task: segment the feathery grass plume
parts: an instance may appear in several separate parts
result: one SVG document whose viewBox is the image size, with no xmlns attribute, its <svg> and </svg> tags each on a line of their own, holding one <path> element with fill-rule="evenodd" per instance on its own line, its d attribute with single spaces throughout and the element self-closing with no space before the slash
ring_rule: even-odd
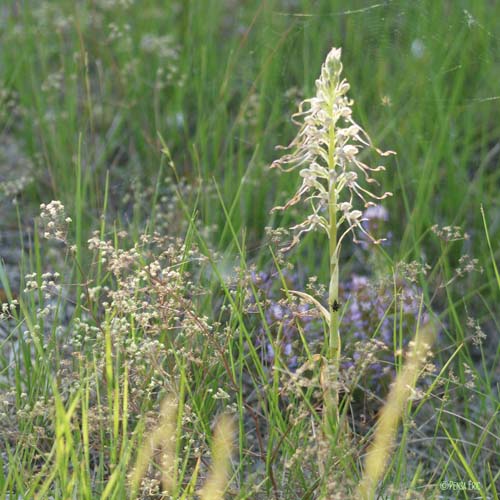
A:
<svg viewBox="0 0 500 500">
<path fill-rule="evenodd" d="M 135 465 L 130 478 L 131 492 L 131 498 L 136 498 L 153 456 L 157 451 L 161 450 L 161 461 L 160 468 L 161 472 L 162 494 L 167 495 L 175 495 L 178 487 L 177 475 L 176 434 L 178 403 L 174 396 L 167 396 L 162 403 L 160 411 L 160 421 L 157 427 L 147 435 L 138 453 Z M 231 458 L 234 434 L 234 421 L 229 415 L 223 415 L 216 425 L 212 448 L 212 464 L 209 475 L 203 487 L 199 493 L 201 500 L 223 500 L 225 491 L 229 483 L 229 472 L 231 468 Z M 189 484 L 181 497 L 185 498 L 196 482 L 199 462 Z"/>
<path fill-rule="evenodd" d="M 172 396 L 167 396 L 162 403 L 160 413 L 160 421 L 158 427 L 149 434 L 144 441 L 138 453 L 134 469 L 132 473 L 130 481 L 132 492 L 132 499 L 136 496 L 151 460 L 152 457 L 157 449 L 161 448 L 162 454 L 162 461 L 161 465 L 162 475 L 161 479 L 162 483 L 163 492 L 168 495 L 173 493 L 176 487 L 176 438 L 177 402 Z"/>
<path fill-rule="evenodd" d="M 373 440 L 367 452 L 365 461 L 364 474 L 358 486 L 357 498 L 368 500 L 375 498 L 376 487 L 383 477 L 392 452 L 392 447 L 397 433 L 398 425 L 410 396 L 418 378 L 420 370 L 426 361 L 430 348 L 434 341 L 437 329 L 435 324 L 429 320 L 416 333 L 415 340 L 411 343 L 406 362 L 391 388 L 387 400 L 380 413 Z"/>
<path fill-rule="evenodd" d="M 303 180 L 295 195 L 283 206 L 276 207 L 272 210 L 284 210 L 302 200 L 310 203 L 311 212 L 304 221 L 292 227 L 296 235 L 285 251 L 295 246 L 303 234 L 316 229 L 323 230 L 329 238 L 330 276 L 328 303 L 328 334 L 325 340 L 327 362 L 332 364 L 333 374 L 338 373 L 341 349 L 341 340 L 339 332 L 339 258 L 341 243 L 349 233 L 357 243 L 356 231 L 360 231 L 374 243 L 381 242 L 371 237 L 363 226 L 362 211 L 354 208 L 355 199 L 359 199 L 365 207 L 373 205 L 375 200 L 380 200 L 392 194 L 387 192 L 377 195 L 358 183 L 360 175 L 367 184 L 378 184 L 371 176 L 373 172 L 384 170 L 383 166 L 371 167 L 358 158 L 364 148 L 373 148 L 379 154 L 383 156 L 395 153 L 391 151 L 384 152 L 374 147 L 369 136 L 352 118 L 352 101 L 346 96 L 350 86 L 342 77 L 341 48 L 332 48 L 322 66 L 320 76 L 316 81 L 316 97 L 304 100 L 299 106 L 299 110 L 291 119 L 301 127 L 296 137 L 285 149 L 292 151 L 270 165 L 285 171 L 300 169 L 299 174 Z M 327 406 L 335 405 L 338 398 L 335 394 L 333 402 L 324 401 Z"/>
<path fill-rule="evenodd" d="M 229 415 L 223 415 L 220 419 L 216 426 L 212 449 L 212 462 L 211 471 L 200 493 L 201 500 L 223 500 L 225 490 L 227 489 L 229 472 L 231 468 L 231 456 L 233 444 L 234 432 L 234 421 Z"/>
</svg>

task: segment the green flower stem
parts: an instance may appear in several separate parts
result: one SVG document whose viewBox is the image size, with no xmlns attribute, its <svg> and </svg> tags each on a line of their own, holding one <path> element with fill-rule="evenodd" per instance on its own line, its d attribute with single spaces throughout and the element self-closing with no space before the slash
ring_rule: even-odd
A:
<svg viewBox="0 0 500 500">
<path fill-rule="evenodd" d="M 327 350 L 327 357 L 329 362 L 333 362 L 336 367 L 340 360 L 341 341 L 339 330 L 339 313 L 338 309 L 339 281 L 339 258 L 337 246 L 337 201 L 335 185 L 335 126 L 331 125 L 329 134 L 330 138 L 329 151 L 329 170 L 330 174 L 329 189 L 329 252 L 330 272 L 329 295 L 328 300 L 330 317 L 329 334 Z"/>
<path fill-rule="evenodd" d="M 328 301 L 330 318 L 326 352 L 327 361 L 330 366 L 327 369 L 327 374 L 331 373 L 330 369 L 333 368 L 334 377 L 336 378 L 338 373 L 340 360 L 341 343 L 339 327 L 339 250 L 337 247 L 337 202 L 335 170 L 336 166 L 335 151 L 335 125 L 333 121 L 329 128 L 328 169 L 330 174 L 328 195 L 329 197 L 328 207 L 329 213 L 329 271 L 330 277 Z M 326 381 L 327 385 L 325 393 L 325 415 L 326 419 L 325 424 L 329 428 L 331 423 L 338 420 L 338 394 L 336 390 L 331 388 L 336 386 L 335 381 L 328 376 Z"/>
</svg>

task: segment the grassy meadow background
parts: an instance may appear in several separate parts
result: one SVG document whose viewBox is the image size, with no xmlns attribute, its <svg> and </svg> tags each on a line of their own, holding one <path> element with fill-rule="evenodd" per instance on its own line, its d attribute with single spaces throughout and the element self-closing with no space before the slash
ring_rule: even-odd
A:
<svg viewBox="0 0 500 500">
<path fill-rule="evenodd" d="M 196 498 L 218 460 L 216 421 L 232 426 L 232 455 L 224 485 L 226 498 L 255 499 L 354 498 L 379 411 L 424 311 L 440 325 L 432 355 L 406 408 L 386 476 L 379 486 L 379 498 L 497 498 L 500 483 L 499 316 L 500 156 L 500 4 L 492 1 L 194 0 L 134 0 L 27 1 L 3 0 L 0 5 L 0 290 L 3 306 L 0 327 L 0 499 Z M 290 290 L 313 293 L 323 303 L 321 284 L 328 284 L 327 240 L 320 234 L 309 234 L 297 248 L 284 256 L 279 250 L 288 237 L 277 231 L 302 221 L 301 206 L 285 212 L 270 212 L 290 198 L 299 184 L 299 176 L 268 169 L 297 132 L 290 118 L 303 98 L 312 97 L 323 60 L 332 46 L 340 47 L 355 118 L 380 148 L 395 150 L 377 180 L 394 195 L 382 202 L 389 216 L 382 229 L 391 242 L 377 249 L 346 243 L 342 248 L 340 278 L 345 290 L 343 413 L 351 428 L 349 451 L 339 454 L 322 440 L 318 358 L 324 327 Z M 364 331 L 352 331 L 353 278 L 364 278 L 355 300 L 366 294 Z M 381 315 L 370 315 L 379 290 L 390 297 Z M 179 409 L 169 421 L 160 403 L 174 397 Z M 369 341 L 390 324 L 386 349 Z M 408 294 L 421 305 L 413 316 L 403 306 Z M 133 488 L 134 471 L 142 471 L 142 482 Z M 148 439 L 160 450 L 149 456 Z"/>
</svg>

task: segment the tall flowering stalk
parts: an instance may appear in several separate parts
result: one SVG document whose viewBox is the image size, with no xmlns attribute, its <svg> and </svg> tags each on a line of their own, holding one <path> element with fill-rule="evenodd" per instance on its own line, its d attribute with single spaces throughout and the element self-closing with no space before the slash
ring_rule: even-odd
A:
<svg viewBox="0 0 500 500">
<path fill-rule="evenodd" d="M 378 184 L 372 177 L 373 172 L 384 170 L 383 166 L 371 167 L 359 159 L 360 153 L 367 148 L 372 148 L 383 157 L 394 153 L 390 151 L 383 152 L 373 146 L 370 137 L 352 118 L 352 101 L 347 96 L 350 86 L 342 77 L 341 48 L 332 48 L 321 68 L 321 75 L 316 81 L 316 96 L 305 100 L 299 106 L 299 111 L 292 116 L 292 121 L 301 127 L 297 136 L 285 149 L 290 151 L 271 165 L 285 171 L 298 170 L 303 182 L 293 197 L 283 206 L 276 207 L 272 210 L 284 210 L 304 200 L 310 204 L 311 213 L 304 221 L 292 227 L 295 234 L 288 250 L 297 244 L 304 233 L 318 229 L 324 231 L 329 239 L 329 268 L 330 274 L 327 322 L 330 330 L 326 339 L 326 356 L 334 371 L 338 373 L 341 350 L 341 339 L 339 329 L 339 259 L 341 243 L 348 234 L 352 234 L 355 243 L 357 230 L 363 233 L 374 243 L 380 242 L 369 235 L 363 226 L 362 212 L 354 207 L 355 200 L 360 199 L 365 208 L 375 204 L 373 200 L 380 200 L 392 194 L 388 192 L 377 195 L 357 182 L 362 177 L 367 185 Z"/>
</svg>

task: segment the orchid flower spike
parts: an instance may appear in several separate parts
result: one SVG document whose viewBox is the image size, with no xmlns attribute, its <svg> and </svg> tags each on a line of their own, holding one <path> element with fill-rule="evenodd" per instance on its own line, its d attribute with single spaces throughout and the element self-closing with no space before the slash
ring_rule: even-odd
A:
<svg viewBox="0 0 500 500">
<path fill-rule="evenodd" d="M 325 230 L 330 239 L 333 233 L 337 240 L 337 231 L 344 222 L 347 227 L 338 239 L 339 246 L 345 235 L 355 230 L 366 232 L 362 225 L 361 211 L 354 207 L 354 198 L 360 199 L 365 207 L 373 205 L 375 200 L 380 200 L 392 194 L 388 192 L 378 195 L 358 182 L 361 177 L 365 184 L 379 184 L 372 177 L 372 173 L 384 170 L 383 166 L 370 166 L 359 159 L 360 153 L 367 148 L 373 148 L 381 157 L 396 153 L 392 151 L 382 151 L 374 147 L 369 136 L 352 118 L 352 101 L 347 96 L 350 87 L 348 82 L 342 78 L 341 48 L 332 48 L 322 66 L 320 76 L 316 81 L 316 97 L 304 100 L 299 106 L 299 110 L 291 119 L 301 127 L 294 140 L 285 149 L 291 151 L 270 165 L 285 171 L 289 171 L 301 168 L 299 174 L 302 179 L 302 183 L 292 198 L 283 206 L 276 207 L 272 210 L 283 210 L 302 201 L 310 201 L 312 213 L 301 223 L 294 226 L 296 233 L 292 243 L 287 249 L 293 247 L 299 240 L 301 235 L 317 228 Z M 331 226 L 332 222 L 336 226 L 333 232 Z"/>
</svg>

